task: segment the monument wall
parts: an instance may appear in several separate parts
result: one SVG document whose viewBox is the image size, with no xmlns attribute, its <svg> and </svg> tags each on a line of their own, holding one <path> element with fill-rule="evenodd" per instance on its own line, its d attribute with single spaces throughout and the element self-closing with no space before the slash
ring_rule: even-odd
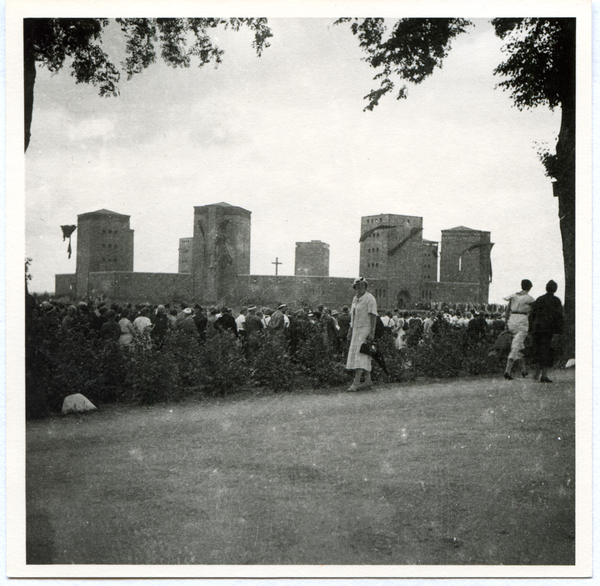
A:
<svg viewBox="0 0 600 586">
<path fill-rule="evenodd" d="M 236 289 L 232 291 L 231 300 L 239 305 L 250 305 L 274 307 L 281 303 L 285 303 L 295 308 L 301 308 L 305 303 L 315 308 L 320 304 L 330 308 L 340 308 L 345 305 L 350 305 L 354 296 L 352 285 L 354 279 L 350 278 L 286 276 L 248 275 L 238 275 Z M 370 280 L 369 291 L 373 292 L 376 288 L 385 286 L 385 281 Z"/>
<path fill-rule="evenodd" d="M 439 283 L 432 283 L 432 301 L 448 303 L 476 303 L 480 304 L 488 302 L 488 292 L 486 287 L 478 283 L 437 282 Z"/>
<path fill-rule="evenodd" d="M 142 303 L 189 302 L 192 294 L 191 275 L 182 273 L 149 273 L 127 272 L 98 272 L 89 274 L 90 292 L 90 298 L 97 298 L 104 295 L 113 302 L 123 303 L 127 302 L 136 303 Z"/>
<path fill-rule="evenodd" d="M 55 274 L 55 296 L 58 298 L 63 297 L 67 297 L 71 299 L 75 299 L 77 290 L 77 274 Z"/>
</svg>

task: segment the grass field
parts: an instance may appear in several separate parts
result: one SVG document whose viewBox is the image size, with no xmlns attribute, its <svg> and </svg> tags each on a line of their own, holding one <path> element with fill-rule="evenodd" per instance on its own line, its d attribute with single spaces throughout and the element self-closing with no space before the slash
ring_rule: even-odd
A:
<svg viewBox="0 0 600 586">
<path fill-rule="evenodd" d="M 288 394 L 258 394 L 150 407 L 107 407 L 91 415 L 48 418 L 27 423 L 27 563 L 34 564 L 413 564 L 567 565 L 575 563 L 574 372 L 555 372 L 555 384 L 546 385 L 526 379 L 510 381 L 488 378 L 379 386 L 365 393 L 344 393 L 341 389 Z"/>
</svg>

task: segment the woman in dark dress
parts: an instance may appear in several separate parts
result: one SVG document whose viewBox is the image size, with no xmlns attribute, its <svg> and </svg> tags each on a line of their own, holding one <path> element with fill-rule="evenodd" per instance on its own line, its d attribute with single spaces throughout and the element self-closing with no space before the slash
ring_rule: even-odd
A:
<svg viewBox="0 0 600 586">
<path fill-rule="evenodd" d="M 541 368 L 540 382 L 547 383 L 553 382 L 547 377 L 548 371 L 552 366 L 554 360 L 552 344 L 552 339 L 555 334 L 561 334 L 563 330 L 563 308 L 561 302 L 554 294 L 557 290 L 557 284 L 552 280 L 546 284 L 546 294 L 537 298 L 533 304 L 529 318 L 529 332 L 532 337 L 532 360 L 536 365 L 536 376 Z"/>
</svg>

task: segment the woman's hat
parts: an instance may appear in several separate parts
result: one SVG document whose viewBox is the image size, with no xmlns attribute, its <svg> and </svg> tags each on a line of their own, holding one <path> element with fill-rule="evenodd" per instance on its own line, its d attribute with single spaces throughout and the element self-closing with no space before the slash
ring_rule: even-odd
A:
<svg viewBox="0 0 600 586">
<path fill-rule="evenodd" d="M 357 284 L 362 283 L 364 283 L 368 288 L 368 282 L 364 277 L 360 277 L 356 279 L 355 279 L 353 284 L 353 288 L 355 288 Z"/>
</svg>

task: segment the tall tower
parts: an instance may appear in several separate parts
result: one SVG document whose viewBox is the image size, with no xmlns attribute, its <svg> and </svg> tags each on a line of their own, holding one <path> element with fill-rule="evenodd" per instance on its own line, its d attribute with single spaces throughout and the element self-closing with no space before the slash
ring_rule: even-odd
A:
<svg viewBox="0 0 600 586">
<path fill-rule="evenodd" d="M 130 229 L 130 216 L 116 213 L 105 209 L 78 215 L 77 241 L 76 280 L 77 297 L 81 299 L 87 298 L 88 294 L 89 272 L 118 271 L 133 272 L 133 241 L 134 231 Z"/>
<path fill-rule="evenodd" d="M 440 282 L 467 283 L 479 284 L 478 302 L 487 304 L 492 273 L 491 258 L 491 249 L 493 245 L 490 240 L 490 232 L 475 230 L 462 226 L 442 231 L 440 263 Z"/>
<path fill-rule="evenodd" d="M 309 242 L 297 242 L 295 252 L 295 276 L 329 276 L 329 269 L 330 255 L 329 244 L 316 240 Z"/>
<path fill-rule="evenodd" d="M 251 211 L 222 202 L 215 204 L 194 207 L 194 231 L 192 253 L 192 270 L 193 294 L 196 301 L 215 303 L 224 301 L 235 288 L 237 274 L 250 274 L 250 245 Z"/>
<path fill-rule="evenodd" d="M 422 232 L 423 228 L 423 219 L 419 217 L 389 214 L 361 217 L 360 257 L 360 275 L 369 278 L 387 280 L 388 288 L 379 292 L 378 299 L 382 307 L 414 307 L 415 303 L 421 299 L 421 286 L 423 279 L 423 264 L 422 260 L 423 244 Z"/>
</svg>

